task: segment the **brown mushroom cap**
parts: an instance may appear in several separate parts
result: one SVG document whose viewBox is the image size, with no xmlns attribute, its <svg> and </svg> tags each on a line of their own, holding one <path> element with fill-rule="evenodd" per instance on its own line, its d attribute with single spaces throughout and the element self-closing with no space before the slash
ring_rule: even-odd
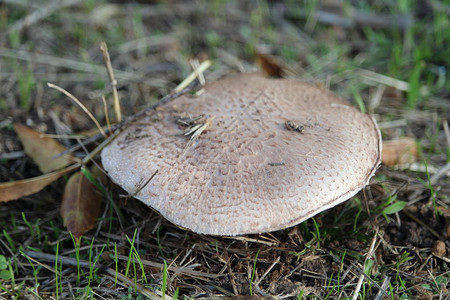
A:
<svg viewBox="0 0 450 300">
<path fill-rule="evenodd" d="M 380 163 L 381 137 L 376 124 L 369 114 L 364 114 L 327 90 L 293 80 L 279 79 L 267 79 L 255 74 L 244 74 L 205 85 L 205 92 L 197 98 L 183 96 L 161 107 L 156 111 L 123 131 L 102 153 L 103 166 L 113 180 L 135 197 L 158 211 L 171 222 L 199 233 L 218 235 L 234 235 L 272 231 L 292 226 L 350 198 L 366 185 Z M 202 114 L 210 119 L 210 126 L 188 145 L 189 137 L 183 136 L 183 128 L 174 120 L 181 116 L 197 116 Z M 287 130 L 287 120 L 304 127 L 303 131 Z M 157 169 L 159 171 L 149 183 L 141 188 Z"/>
</svg>

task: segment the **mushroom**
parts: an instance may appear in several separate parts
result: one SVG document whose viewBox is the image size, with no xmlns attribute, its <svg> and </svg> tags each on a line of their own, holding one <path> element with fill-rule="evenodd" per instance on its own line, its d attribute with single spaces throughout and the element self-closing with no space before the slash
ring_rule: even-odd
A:
<svg viewBox="0 0 450 300">
<path fill-rule="evenodd" d="M 196 98 L 184 95 L 162 106 L 138 122 L 125 129 L 101 154 L 103 166 L 112 180 L 136 198 L 155 209 L 163 216 L 173 223 L 198 233 L 217 235 L 236 235 L 274 231 L 295 225 L 352 197 L 367 184 L 380 163 L 381 139 L 379 130 L 374 120 L 370 115 L 362 113 L 342 99 L 325 89 L 293 80 L 281 79 L 268 79 L 256 74 L 244 74 L 207 84 L 204 88 L 205 92 Z"/>
</svg>

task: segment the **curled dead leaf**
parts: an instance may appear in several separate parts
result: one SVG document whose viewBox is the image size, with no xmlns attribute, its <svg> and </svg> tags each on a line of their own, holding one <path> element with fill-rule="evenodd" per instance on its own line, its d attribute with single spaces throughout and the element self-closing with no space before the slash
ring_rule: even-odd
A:
<svg viewBox="0 0 450 300">
<path fill-rule="evenodd" d="M 46 137 L 42 137 L 41 133 L 25 126 L 20 124 L 14 124 L 14 129 L 18 135 L 19 138 L 24 147 L 25 153 L 32 158 L 42 172 L 45 173 L 60 169 L 78 161 L 76 158 L 68 154 L 58 157 L 57 156 L 67 148 L 52 138 Z"/>
<path fill-rule="evenodd" d="M 419 157 L 416 143 L 414 139 L 409 137 L 403 137 L 398 139 L 389 141 L 383 141 L 382 156 L 382 163 L 387 166 L 401 166 L 406 164 L 410 164 L 416 161 Z"/>
<path fill-rule="evenodd" d="M 96 187 L 86 178 L 82 172 L 77 172 L 71 176 L 65 187 L 60 212 L 66 227 L 74 236 L 76 240 L 93 227 L 101 212 L 101 205 L 103 197 Z"/>
</svg>

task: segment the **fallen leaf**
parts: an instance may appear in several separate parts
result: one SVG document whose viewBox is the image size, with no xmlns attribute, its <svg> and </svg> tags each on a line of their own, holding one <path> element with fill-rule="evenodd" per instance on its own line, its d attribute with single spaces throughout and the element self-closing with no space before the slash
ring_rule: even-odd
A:
<svg viewBox="0 0 450 300">
<path fill-rule="evenodd" d="M 24 147 L 25 153 L 32 158 L 42 172 L 46 173 L 63 168 L 77 161 L 77 159 L 68 154 L 55 158 L 58 155 L 67 148 L 52 138 L 46 137 L 42 137 L 40 132 L 34 130 L 20 124 L 14 124 L 14 129 L 18 135 L 18 136 Z"/>
<path fill-rule="evenodd" d="M 5 202 L 18 199 L 22 197 L 36 193 L 43 189 L 46 186 L 50 184 L 56 180 L 63 175 L 76 169 L 80 167 L 80 164 L 75 164 L 64 169 L 49 173 L 39 176 L 22 180 L 0 183 L 0 202 Z"/>
<path fill-rule="evenodd" d="M 283 63 L 278 59 L 271 55 L 257 51 L 255 53 L 257 62 L 260 68 L 263 72 L 271 77 L 279 78 L 283 77 L 284 73 L 285 73 Z"/>
<path fill-rule="evenodd" d="M 71 176 L 65 187 L 63 198 L 60 211 L 64 224 L 77 240 L 87 231 L 93 228 L 94 225 L 101 212 L 101 205 L 103 197 L 96 187 L 79 171 Z"/>
<path fill-rule="evenodd" d="M 418 159 L 418 153 L 416 143 L 414 139 L 409 137 L 403 137 L 398 139 L 389 141 L 383 141 L 382 158 L 382 163 L 387 166 L 396 166 L 400 165 L 410 164 L 414 162 Z"/>
</svg>

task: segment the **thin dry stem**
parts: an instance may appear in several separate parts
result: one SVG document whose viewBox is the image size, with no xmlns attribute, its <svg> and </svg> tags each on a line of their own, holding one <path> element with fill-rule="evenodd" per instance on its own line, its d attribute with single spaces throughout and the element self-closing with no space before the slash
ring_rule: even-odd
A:
<svg viewBox="0 0 450 300">
<path fill-rule="evenodd" d="M 206 81 L 204 76 L 203 73 L 204 72 L 199 72 L 199 69 L 200 65 L 198 59 L 193 59 L 195 60 L 191 60 L 190 63 L 193 69 L 196 74 L 197 78 L 198 78 L 201 85 L 205 85 Z"/>
<path fill-rule="evenodd" d="M 372 256 L 375 249 L 375 247 L 378 235 L 378 232 L 376 232 L 373 238 L 368 252 L 366 257 L 364 261 L 363 268 L 359 277 L 359 279 L 354 291 L 352 298 L 352 300 L 357 300 L 359 293 L 359 292 L 361 288 L 365 277 L 364 268 L 366 263 Z"/>
<path fill-rule="evenodd" d="M 105 139 L 107 136 L 103 129 L 99 123 L 88 109 L 74 96 L 70 93 L 64 89 L 58 86 L 51 83 L 47 83 L 47 85 L 51 88 L 53 88 L 63 93 L 76 103 L 76 104 L 80 106 L 84 112 L 88 115 L 95 124 L 103 136 L 104 136 Z"/>
<path fill-rule="evenodd" d="M 202 62 L 198 68 L 196 69 L 178 85 L 174 90 L 175 92 L 179 92 L 183 90 L 191 84 L 198 76 L 198 74 L 200 74 L 206 71 L 211 65 L 211 61 L 207 60 L 203 62 Z"/>
<path fill-rule="evenodd" d="M 102 42 L 100 46 L 100 48 L 104 57 L 107 70 L 109 78 L 110 79 L 113 90 L 114 109 L 117 123 L 122 121 L 122 116 L 121 112 L 120 103 L 117 90 L 117 82 L 115 78 L 109 54 L 106 43 Z"/>
<path fill-rule="evenodd" d="M 446 120 L 443 121 L 443 126 L 445 134 L 448 147 L 450 148 L 450 130 L 449 128 L 448 121 Z"/>
<path fill-rule="evenodd" d="M 411 219 L 425 228 L 433 235 L 437 238 L 441 240 L 445 240 L 443 236 L 442 236 L 429 226 L 424 222 L 417 217 L 406 208 L 402 212 Z"/>
<path fill-rule="evenodd" d="M 112 132 L 111 124 L 110 121 L 108 111 L 106 100 L 104 96 L 102 96 L 102 99 L 104 107 L 104 112 L 106 120 L 107 126 L 109 132 Z"/>
<path fill-rule="evenodd" d="M 79 135 L 74 135 L 56 134 L 50 134 L 42 133 L 41 132 L 40 137 L 44 137 L 60 139 L 74 139 L 78 140 L 81 139 L 85 139 L 86 137 L 87 136 Z"/>
<path fill-rule="evenodd" d="M 254 285 L 256 286 L 260 285 L 259 284 L 268 274 L 274 267 L 275 265 L 279 263 L 280 259 L 280 256 L 277 257 L 277 258 L 271 265 L 264 273 Z"/>
</svg>

